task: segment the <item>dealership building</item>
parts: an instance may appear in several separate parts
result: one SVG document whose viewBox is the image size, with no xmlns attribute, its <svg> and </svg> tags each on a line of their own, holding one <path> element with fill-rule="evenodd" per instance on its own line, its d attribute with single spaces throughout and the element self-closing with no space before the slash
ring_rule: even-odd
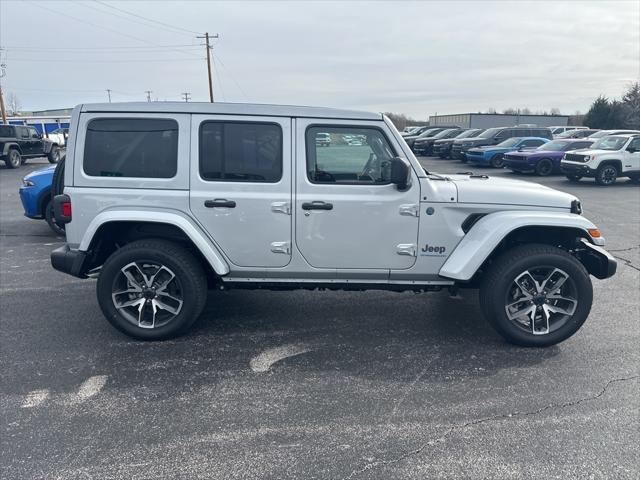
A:
<svg viewBox="0 0 640 480">
<path fill-rule="evenodd" d="M 441 125 L 446 126 L 454 125 L 463 128 L 486 128 L 521 125 L 522 124 L 531 124 L 542 127 L 553 126 L 568 126 L 569 116 L 559 115 L 507 114 L 462 113 L 464 114 L 442 115 L 429 116 L 429 126 L 437 126 Z"/>
</svg>

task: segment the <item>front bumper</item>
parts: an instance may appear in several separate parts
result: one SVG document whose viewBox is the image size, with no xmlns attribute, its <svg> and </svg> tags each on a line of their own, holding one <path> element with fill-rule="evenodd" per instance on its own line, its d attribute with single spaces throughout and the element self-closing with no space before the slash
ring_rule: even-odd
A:
<svg viewBox="0 0 640 480">
<path fill-rule="evenodd" d="M 518 160 L 504 159 L 504 166 L 509 169 L 516 171 L 524 172 L 531 171 L 535 170 L 535 166 L 534 162 L 529 161 L 525 160 Z"/>
<path fill-rule="evenodd" d="M 590 274 L 599 279 L 604 279 L 612 277 L 616 273 L 617 267 L 617 263 L 613 256 L 603 248 L 593 244 L 584 238 L 580 240 L 585 250 L 581 250 L 577 253 L 578 257 Z"/>
<path fill-rule="evenodd" d="M 54 269 L 79 278 L 87 278 L 84 269 L 86 263 L 87 253 L 79 250 L 73 250 L 66 244 L 50 252 L 51 262 Z"/>
<path fill-rule="evenodd" d="M 596 170 L 592 169 L 587 165 L 577 163 L 569 162 L 562 161 L 560 166 L 562 173 L 566 174 L 579 175 L 585 177 L 591 177 L 595 176 Z"/>
<path fill-rule="evenodd" d="M 44 212 L 41 212 L 39 207 L 40 201 L 39 190 L 33 186 L 25 186 L 19 188 L 19 195 L 24 211 L 24 215 L 29 218 L 38 219 L 44 218 Z"/>
</svg>

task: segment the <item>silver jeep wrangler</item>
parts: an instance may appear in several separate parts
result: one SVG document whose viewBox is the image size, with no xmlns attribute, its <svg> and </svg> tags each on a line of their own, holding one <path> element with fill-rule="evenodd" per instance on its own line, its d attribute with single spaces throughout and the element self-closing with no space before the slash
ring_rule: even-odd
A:
<svg viewBox="0 0 640 480">
<path fill-rule="evenodd" d="M 425 172 L 391 122 L 381 114 L 320 108 L 216 103 L 111 103 L 83 105 L 74 108 L 64 172 L 64 192 L 55 197 L 56 218 L 66 223 L 67 244 L 51 253 L 53 268 L 80 278 L 97 277 L 97 298 L 105 317 L 119 330 L 135 338 L 148 340 L 169 339 L 187 330 L 204 310 L 208 289 L 242 288 L 425 291 L 467 287 L 480 289 L 480 304 L 485 317 L 507 341 L 526 346 L 550 346 L 572 336 L 586 320 L 593 302 L 590 275 L 603 279 L 615 274 L 616 262 L 602 247 L 605 241 L 597 227 L 583 216 L 577 197 L 536 184 L 467 173 L 445 176 Z"/>
</svg>

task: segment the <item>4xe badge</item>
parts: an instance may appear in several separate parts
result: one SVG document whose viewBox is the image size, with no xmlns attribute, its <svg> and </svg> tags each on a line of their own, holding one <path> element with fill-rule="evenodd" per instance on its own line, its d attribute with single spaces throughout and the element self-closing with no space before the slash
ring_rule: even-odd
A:
<svg viewBox="0 0 640 480">
<path fill-rule="evenodd" d="M 425 246 L 421 248 L 421 256 L 447 256 L 443 254 L 446 252 L 446 247 L 442 246 L 434 246 L 427 244 Z"/>
</svg>

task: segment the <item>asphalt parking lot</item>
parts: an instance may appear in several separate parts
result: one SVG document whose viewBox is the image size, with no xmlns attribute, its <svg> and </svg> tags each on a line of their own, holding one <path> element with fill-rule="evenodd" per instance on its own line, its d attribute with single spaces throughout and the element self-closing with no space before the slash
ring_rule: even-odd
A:
<svg viewBox="0 0 640 480">
<path fill-rule="evenodd" d="M 2 479 L 214 478 L 219 479 L 311 478 L 354 479 L 495 478 L 638 478 L 640 327 L 640 188 L 623 179 L 610 188 L 597 187 L 589 179 L 576 186 L 559 176 L 533 180 L 580 196 L 587 216 L 600 227 L 619 263 L 618 275 L 604 281 L 594 280 L 594 305 L 587 323 L 574 337 L 557 346 L 542 350 L 517 348 L 504 343 L 481 318 L 473 291 L 451 299 L 448 294 L 232 291 L 211 293 L 203 318 L 189 336 L 161 343 L 137 343 L 116 332 L 103 318 L 96 301 L 94 280 L 76 280 L 50 269 L 49 252 L 64 241 L 51 234 L 45 222 L 24 218 L 17 192 L 23 174 L 48 164 L 43 158 L 14 171 L 0 166 L 0 295 Z M 458 162 L 420 158 L 427 170 L 449 173 L 471 170 Z M 515 176 L 505 171 L 473 168 L 488 174 Z"/>
</svg>

